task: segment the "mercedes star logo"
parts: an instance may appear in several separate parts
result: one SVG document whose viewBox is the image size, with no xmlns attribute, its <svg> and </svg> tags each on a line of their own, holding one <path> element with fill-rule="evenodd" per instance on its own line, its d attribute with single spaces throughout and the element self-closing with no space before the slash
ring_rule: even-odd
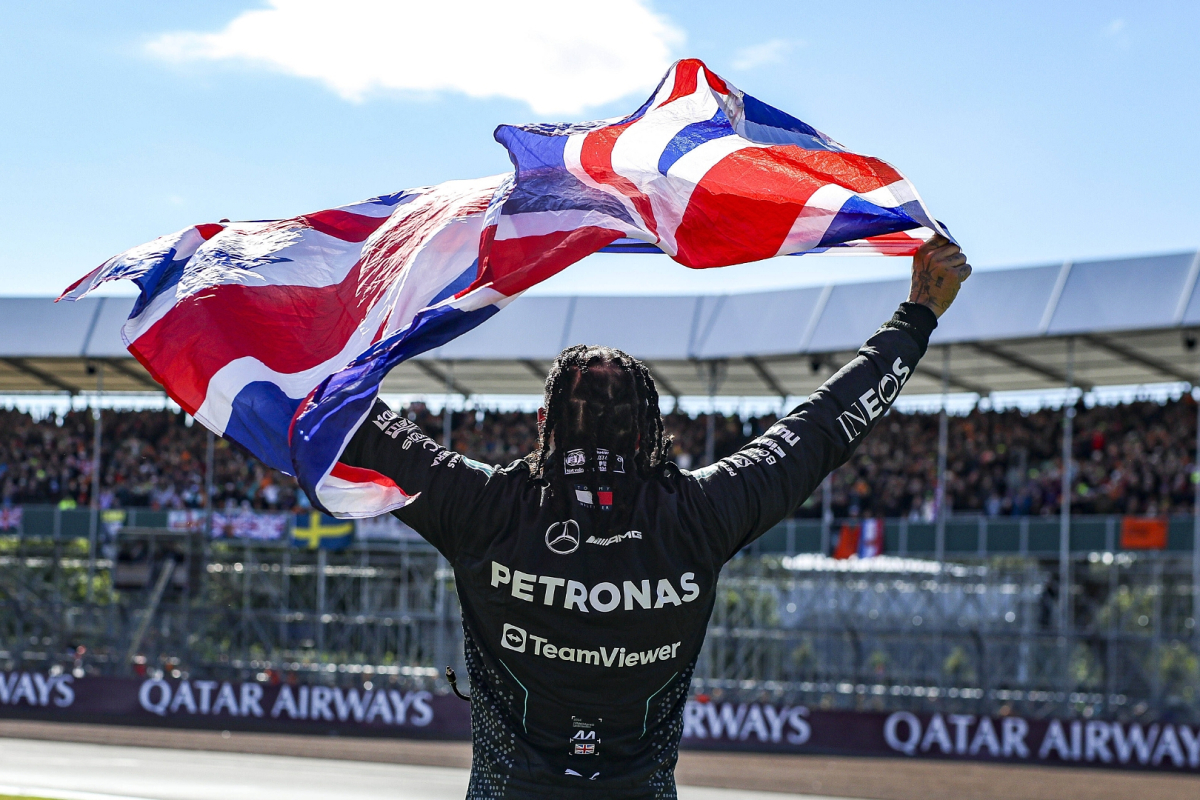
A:
<svg viewBox="0 0 1200 800">
<path fill-rule="evenodd" d="M 554 553 L 564 555 L 572 553 L 580 546 L 581 537 L 578 522 L 569 519 L 565 522 L 555 522 L 546 531 L 545 540 L 547 547 Z"/>
</svg>

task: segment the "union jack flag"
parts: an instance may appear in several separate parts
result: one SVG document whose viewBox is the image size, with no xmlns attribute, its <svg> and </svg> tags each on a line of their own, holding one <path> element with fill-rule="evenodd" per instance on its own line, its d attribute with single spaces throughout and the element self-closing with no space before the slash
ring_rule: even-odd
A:
<svg viewBox="0 0 1200 800">
<path fill-rule="evenodd" d="M 283 220 L 199 224 L 112 257 L 66 290 L 60 299 L 79 299 L 104 282 L 128 278 L 141 289 L 122 334 L 128 349 L 183 408 L 212 431 L 241 443 L 266 464 L 296 477 L 317 508 L 341 518 L 374 516 L 403 506 L 413 498 L 386 476 L 337 461 L 351 435 L 366 418 L 383 377 L 398 363 L 449 341 L 480 324 L 526 290 L 595 251 L 662 251 L 688 267 L 707 268 L 840 247 L 893 255 L 910 254 L 939 228 L 908 181 L 884 161 L 851 153 L 812 127 L 739 91 L 694 59 L 675 63 L 649 101 L 626 118 L 579 124 L 502 126 L 495 133 L 516 167 L 510 174 L 420 188 Z"/>
<path fill-rule="evenodd" d="M 518 266 L 532 277 L 547 275 L 596 250 L 664 252 L 689 268 L 723 267 L 777 256 L 851 248 L 870 254 L 910 255 L 935 232 L 946 234 L 925 208 L 914 186 L 885 161 L 849 152 L 815 128 L 742 92 L 707 69 L 702 62 L 692 59 L 676 62 L 644 106 L 625 118 L 572 125 L 500 126 L 494 135 L 508 150 L 515 167 L 514 184 L 487 233 L 495 238 L 483 264 L 499 275 Z"/>
</svg>

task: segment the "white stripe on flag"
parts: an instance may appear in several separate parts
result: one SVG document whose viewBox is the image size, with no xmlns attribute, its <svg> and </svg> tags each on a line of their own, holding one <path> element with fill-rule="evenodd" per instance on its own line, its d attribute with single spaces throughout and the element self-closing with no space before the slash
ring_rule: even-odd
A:
<svg viewBox="0 0 1200 800">
<path fill-rule="evenodd" d="M 612 154 L 612 164 L 615 171 L 630 181 L 649 197 L 657 225 L 657 231 L 665 249 L 672 253 L 678 252 L 674 235 L 687 202 L 680 202 L 677 181 L 658 172 L 658 160 L 672 140 L 687 126 L 711 118 L 720 108 L 706 82 L 700 80 L 694 94 L 674 100 L 669 107 L 657 110 L 630 126 L 615 143 Z"/>
<path fill-rule="evenodd" d="M 602 211 L 572 209 L 561 211 L 528 212 L 519 214 L 501 216 L 497 223 L 496 240 L 518 239 L 527 236 L 539 236 L 556 232 L 567 232 L 589 226 L 622 231 L 627 236 L 653 242 L 653 238 L 639 228 L 634 228 Z"/>
<path fill-rule="evenodd" d="M 919 199 L 912 184 L 906 180 L 902 179 L 872 191 L 859 194 L 863 199 L 881 207 L 894 208 Z"/>
<path fill-rule="evenodd" d="M 767 147 L 747 140 L 735 134 L 705 142 L 681 157 L 669 168 L 670 187 L 674 194 L 673 202 L 679 210 L 679 216 L 672 215 L 659 220 L 659 236 L 671 243 L 671 247 L 667 252 L 673 256 L 678 252 L 675 243 L 675 234 L 689 203 L 696 186 L 715 165 L 731 154 L 747 149 L 757 149 Z"/>
<path fill-rule="evenodd" d="M 619 200 L 625 208 L 631 219 L 640 224 L 641 216 L 629 198 L 613 187 L 596 181 L 583 169 L 581 162 L 582 147 L 586 134 L 574 134 L 569 136 L 564 147 L 564 162 L 568 171 L 587 186 L 600 190 Z"/>
<path fill-rule="evenodd" d="M 790 229 L 778 251 L 778 256 L 807 251 L 819 245 L 829 226 L 846 200 L 853 196 L 852 192 L 837 184 L 827 184 L 820 187 L 812 194 Z"/>
</svg>

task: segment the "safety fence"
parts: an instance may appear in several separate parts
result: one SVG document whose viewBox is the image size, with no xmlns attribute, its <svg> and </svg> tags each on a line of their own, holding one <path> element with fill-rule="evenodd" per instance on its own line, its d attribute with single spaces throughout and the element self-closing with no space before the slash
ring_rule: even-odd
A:
<svg viewBox="0 0 1200 800">
<path fill-rule="evenodd" d="M 952 515 L 941 523 L 900 518 L 880 519 L 879 552 L 903 556 L 935 556 L 940 552 L 949 557 L 1006 555 L 1055 556 L 1062 550 L 1062 527 L 1059 517 Z M 41 505 L 26 505 L 0 509 L 0 536 L 63 539 L 97 537 L 110 540 L 122 531 L 198 531 L 206 529 L 204 511 L 138 508 L 98 510 Z M 322 543 L 322 527 L 349 526 L 349 532 L 339 529 L 336 546 L 344 546 L 352 541 L 381 543 L 419 540 L 419 536 L 392 516 L 348 522 L 335 521 L 307 510 L 299 513 L 239 511 L 213 511 L 215 521 L 207 525 L 211 539 L 248 539 L 305 545 Z M 1068 550 L 1074 554 L 1152 549 L 1175 553 L 1193 553 L 1197 531 L 1191 515 L 1177 515 L 1154 520 L 1139 520 L 1113 515 L 1100 516 L 1078 515 L 1071 517 Z M 752 554 L 835 553 L 842 534 L 851 531 L 858 538 L 861 520 L 835 520 L 828 523 L 809 518 L 792 518 L 778 524 L 751 546 Z M 1161 525 L 1162 539 L 1129 547 L 1129 524 L 1134 521 Z"/>
<path fill-rule="evenodd" d="M 695 677 L 694 692 L 716 703 L 766 702 L 819 709 L 886 713 L 1051 716 L 1155 723 L 1170 720 L 1200 723 L 1200 658 L 1190 517 L 1169 520 L 1163 550 L 1122 549 L 1121 518 L 1073 518 L 1070 550 L 1064 563 L 1055 522 L 1038 519 L 950 519 L 943 528 L 943 560 L 932 559 L 936 525 L 898 520 L 883 521 L 881 557 L 830 559 L 853 525 L 794 519 L 784 523 L 727 565 Z M 412 691 L 446 692 L 440 670 L 449 663 L 462 672 L 461 632 L 453 572 L 433 549 L 418 540 L 356 540 L 340 551 L 301 549 L 280 541 L 208 538 L 202 533 L 153 526 L 155 512 L 139 510 L 91 549 L 78 511 L 48 509 L 40 529 L 26 512 L 21 529 L 0 535 L 0 668 L 91 676 L 138 676 L 168 680 L 299 680 L 350 688 L 383 678 Z"/>
</svg>

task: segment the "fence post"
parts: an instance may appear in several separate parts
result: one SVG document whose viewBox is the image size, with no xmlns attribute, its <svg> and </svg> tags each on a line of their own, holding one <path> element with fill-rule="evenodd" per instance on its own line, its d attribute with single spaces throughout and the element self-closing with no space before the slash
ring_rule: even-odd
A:
<svg viewBox="0 0 1200 800">
<path fill-rule="evenodd" d="M 829 556 L 831 551 L 831 526 L 833 521 L 832 502 L 832 487 L 833 477 L 836 470 L 827 475 L 822 483 L 822 508 L 821 537 L 820 546 L 822 555 Z"/>
<path fill-rule="evenodd" d="M 1119 578 L 1120 566 L 1118 561 L 1114 558 L 1109 570 L 1109 586 L 1108 590 L 1110 611 L 1106 635 L 1106 709 L 1112 709 L 1113 699 L 1116 694 L 1117 678 L 1117 653 L 1119 634 L 1119 607 L 1116 600 L 1119 590 Z M 1110 529 L 1114 520 L 1110 517 Z"/>
<path fill-rule="evenodd" d="M 946 487 L 946 475 L 948 443 L 948 403 L 950 356 L 950 346 L 944 346 L 943 353 L 942 380 L 942 406 L 939 418 L 939 429 L 937 459 L 937 471 L 935 501 L 936 524 L 935 541 L 935 559 L 940 565 L 944 560 L 945 555 Z"/>
<path fill-rule="evenodd" d="M 1074 374 L 1074 337 L 1066 340 L 1066 393 L 1064 397 L 1061 452 L 1060 525 L 1059 560 L 1059 625 L 1060 671 L 1064 701 L 1062 706 L 1066 707 L 1072 686 L 1070 664 L 1073 648 L 1072 626 L 1073 622 L 1073 583 L 1070 544 L 1072 475 L 1072 454 L 1073 422 L 1075 410 L 1072 400 Z"/>
<path fill-rule="evenodd" d="M 97 383 L 95 403 L 93 410 L 93 442 L 92 473 L 88 543 L 88 562 L 86 599 L 89 606 L 94 602 L 94 579 L 96 568 L 96 554 L 99 529 L 99 504 L 101 447 L 102 439 L 102 423 L 100 406 L 103 394 L 103 373 L 104 365 L 101 363 L 94 366 L 97 377 Z"/>
<path fill-rule="evenodd" d="M 325 642 L 325 620 L 324 622 L 326 599 L 326 580 L 327 550 L 319 548 L 317 552 L 317 612 L 316 616 L 317 626 L 317 648 L 324 656 Z"/>
<path fill-rule="evenodd" d="M 1193 468 L 1194 499 L 1193 518 L 1192 566 L 1192 624 L 1191 633 L 1198 653 L 1200 653 L 1200 597 L 1200 385 L 1193 389 L 1193 397 L 1196 401 L 1197 409 L 1196 451 Z"/>
<path fill-rule="evenodd" d="M 279 622 L 279 647 L 284 650 L 289 649 L 288 635 L 290 611 L 290 601 L 289 597 L 290 591 L 291 546 L 290 541 L 284 548 L 282 561 L 281 588 L 281 608 Z"/>
<path fill-rule="evenodd" d="M 1151 700 L 1154 708 L 1161 708 L 1161 702 L 1163 690 L 1162 648 L 1163 584 L 1163 555 L 1160 551 L 1152 554 L 1152 578 L 1150 590 L 1153 592 L 1151 665 L 1153 670 L 1151 678 Z"/>
<path fill-rule="evenodd" d="M 1062 430 L 1061 455 L 1062 462 L 1061 471 L 1059 566 L 1059 578 L 1060 584 L 1059 601 L 1060 631 L 1064 634 L 1070 629 L 1072 608 L 1071 597 L 1070 529 L 1073 422 L 1075 411 L 1071 398 L 1073 390 L 1074 355 L 1074 337 L 1066 339 L 1066 394 L 1064 398 Z"/>
</svg>

